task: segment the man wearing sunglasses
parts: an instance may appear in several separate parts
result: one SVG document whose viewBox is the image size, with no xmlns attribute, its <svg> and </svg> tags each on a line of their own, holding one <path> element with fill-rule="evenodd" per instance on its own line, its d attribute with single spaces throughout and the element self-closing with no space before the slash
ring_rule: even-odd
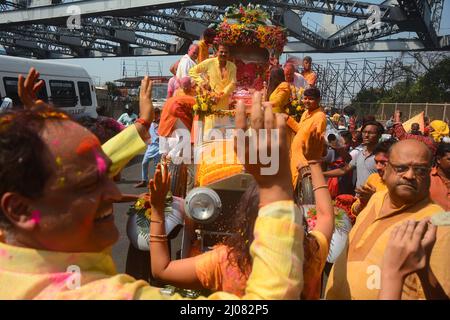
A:
<svg viewBox="0 0 450 320">
<path fill-rule="evenodd" d="M 432 152 L 425 144 L 417 140 L 407 139 L 394 144 L 388 154 L 388 160 L 383 177 L 388 190 L 378 192 L 373 195 L 365 208 L 359 215 L 354 226 L 349 235 L 348 249 L 343 252 L 334 265 L 328 281 L 326 299 L 377 299 L 380 289 L 381 265 L 384 253 L 392 230 L 406 221 L 410 221 L 408 227 L 414 228 L 418 221 L 444 211 L 439 205 L 433 203 L 430 197 L 430 176 L 432 161 Z M 415 299 L 432 298 L 440 283 L 446 295 L 450 296 L 450 276 L 448 272 L 450 268 L 450 228 L 438 228 L 437 239 L 426 266 L 421 270 L 406 276 L 402 292 L 402 299 Z"/>
</svg>

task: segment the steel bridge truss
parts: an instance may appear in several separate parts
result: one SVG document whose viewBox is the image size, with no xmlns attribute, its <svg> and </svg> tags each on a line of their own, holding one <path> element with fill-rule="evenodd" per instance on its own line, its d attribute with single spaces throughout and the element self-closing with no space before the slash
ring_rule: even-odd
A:
<svg viewBox="0 0 450 320">
<path fill-rule="evenodd" d="M 222 19 L 227 6 L 240 3 L 246 4 L 250 1 L 210 0 L 201 1 L 153 0 L 82 0 L 78 1 L 50 0 L 20 0 L 10 1 L 0 0 L 0 43 L 6 50 L 7 54 L 32 56 L 42 58 L 160 55 L 176 55 L 184 53 L 190 43 L 198 38 L 207 26 L 218 22 Z M 338 52 L 383 51 L 444 50 L 450 48 L 450 35 L 439 36 L 439 31 L 444 0 L 387 0 L 375 5 L 362 1 L 340 0 L 256 0 L 250 2 L 259 4 L 271 14 L 272 22 L 287 29 L 290 41 L 284 51 L 289 52 Z M 304 23 L 304 16 L 307 12 L 349 18 L 353 21 L 337 30 L 329 31 L 327 36 L 312 29 Z M 412 37 L 403 37 L 405 33 L 413 33 Z M 75 4 L 77 9 L 78 16 L 72 11 Z"/>
</svg>

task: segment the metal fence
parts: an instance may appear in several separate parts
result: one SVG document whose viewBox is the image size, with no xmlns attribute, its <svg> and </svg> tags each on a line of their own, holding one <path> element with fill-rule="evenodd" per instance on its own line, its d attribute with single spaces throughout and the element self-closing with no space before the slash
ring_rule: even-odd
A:
<svg viewBox="0 0 450 320">
<path fill-rule="evenodd" d="M 425 112 L 425 116 L 429 117 L 430 121 L 437 120 L 450 121 L 450 103 L 357 103 L 352 105 L 356 109 L 359 116 L 362 117 L 368 115 L 374 115 L 378 121 L 387 121 L 394 113 L 396 109 L 402 112 L 402 119 L 406 120 L 418 114 L 423 111 Z"/>
</svg>

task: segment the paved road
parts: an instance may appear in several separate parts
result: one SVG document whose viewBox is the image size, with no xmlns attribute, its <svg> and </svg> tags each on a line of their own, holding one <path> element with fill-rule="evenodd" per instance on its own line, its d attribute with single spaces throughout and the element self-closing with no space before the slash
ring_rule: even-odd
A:
<svg viewBox="0 0 450 320">
<path fill-rule="evenodd" d="M 126 228 L 128 217 L 126 213 L 132 203 L 123 203 L 119 204 L 115 204 L 114 207 L 115 223 L 119 231 L 120 236 L 118 241 L 113 248 L 112 253 L 113 258 L 119 273 L 125 273 L 126 259 L 130 242 L 129 241 L 126 232 Z M 122 172 L 121 177 L 121 181 L 117 184 L 122 193 L 133 194 L 140 194 L 146 192 L 146 188 L 134 188 L 133 185 L 139 181 L 141 176 L 141 168 L 142 154 L 133 159 L 129 164 Z M 181 240 L 179 236 L 177 239 L 173 240 L 172 245 L 175 247 L 179 246 Z M 153 172 L 150 173 L 152 176 Z"/>
</svg>

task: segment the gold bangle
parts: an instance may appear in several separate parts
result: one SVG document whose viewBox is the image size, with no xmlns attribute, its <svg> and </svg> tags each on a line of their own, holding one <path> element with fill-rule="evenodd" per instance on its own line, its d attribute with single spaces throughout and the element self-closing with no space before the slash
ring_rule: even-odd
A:
<svg viewBox="0 0 450 320">
<path fill-rule="evenodd" d="M 314 192 L 319 189 L 323 188 L 327 188 L 328 190 L 328 185 L 320 185 L 322 186 L 315 187 L 313 188 L 313 192 Z"/>
<path fill-rule="evenodd" d="M 149 241 L 150 243 L 153 242 L 162 242 L 160 243 L 164 242 L 167 242 L 167 239 L 153 239 L 155 240 L 150 239 Z"/>
<path fill-rule="evenodd" d="M 149 234 L 150 237 L 160 238 L 167 239 L 167 235 L 165 234 L 163 235 Z"/>
</svg>

